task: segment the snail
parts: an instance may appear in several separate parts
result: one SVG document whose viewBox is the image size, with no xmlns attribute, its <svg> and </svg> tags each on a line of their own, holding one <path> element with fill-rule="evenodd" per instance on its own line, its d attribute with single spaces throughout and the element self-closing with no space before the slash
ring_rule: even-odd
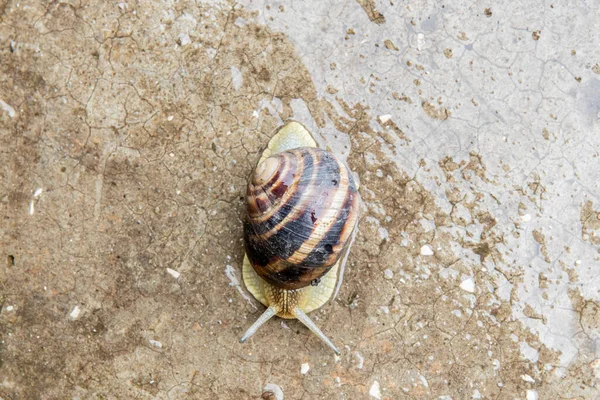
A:
<svg viewBox="0 0 600 400">
<path fill-rule="evenodd" d="M 357 185 L 349 168 L 333 154 L 320 148 L 308 130 L 298 122 L 291 121 L 278 129 L 263 153 L 248 185 L 246 197 L 246 215 L 244 223 L 244 244 L 243 279 L 247 289 L 267 309 L 246 332 L 240 340 L 242 344 L 274 315 L 286 319 L 298 319 L 332 349 L 338 355 L 340 351 L 307 315 L 327 303 L 341 285 L 345 263 L 357 229 L 360 198 Z"/>
</svg>

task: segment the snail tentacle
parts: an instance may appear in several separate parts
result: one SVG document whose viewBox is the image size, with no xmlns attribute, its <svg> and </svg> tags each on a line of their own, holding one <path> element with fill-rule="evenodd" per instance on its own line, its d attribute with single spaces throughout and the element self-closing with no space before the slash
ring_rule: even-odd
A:
<svg viewBox="0 0 600 400">
<path fill-rule="evenodd" d="M 271 304 L 265 311 L 254 323 L 245 333 L 239 341 L 241 343 L 246 342 L 251 336 L 255 334 L 260 327 L 270 319 L 277 314 L 278 308 Z"/>
<path fill-rule="evenodd" d="M 295 307 L 292 312 L 293 315 L 308 328 L 335 352 L 336 356 L 341 354 L 339 350 L 333 343 L 319 328 L 299 307 Z"/>
</svg>

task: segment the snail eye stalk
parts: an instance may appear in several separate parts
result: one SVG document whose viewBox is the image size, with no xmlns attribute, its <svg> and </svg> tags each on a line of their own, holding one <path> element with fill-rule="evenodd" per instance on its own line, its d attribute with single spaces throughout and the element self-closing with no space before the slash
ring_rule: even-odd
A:
<svg viewBox="0 0 600 400">
<path fill-rule="evenodd" d="M 245 333 L 240 340 L 240 344 L 246 342 L 250 337 L 254 335 L 261 326 L 274 316 L 275 316 L 277 312 L 277 308 L 273 306 L 269 306 L 266 310 Z"/>
<path fill-rule="evenodd" d="M 337 356 L 341 354 L 339 350 L 333 343 L 318 327 L 300 308 L 296 307 L 293 311 L 293 315 L 307 327 L 336 353 Z"/>
</svg>

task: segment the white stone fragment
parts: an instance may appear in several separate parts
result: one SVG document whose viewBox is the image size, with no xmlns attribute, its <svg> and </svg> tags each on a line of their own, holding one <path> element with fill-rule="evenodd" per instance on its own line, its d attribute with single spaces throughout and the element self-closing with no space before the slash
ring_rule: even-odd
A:
<svg viewBox="0 0 600 400">
<path fill-rule="evenodd" d="M 180 273 L 177 271 L 170 268 L 168 268 L 166 269 L 167 273 L 168 273 L 176 279 L 178 279 L 180 277 Z"/>
<path fill-rule="evenodd" d="M 522 375 L 521 376 L 522 380 L 526 382 L 535 383 L 535 380 L 530 376 L 526 374 Z"/>
<path fill-rule="evenodd" d="M 494 370 L 497 371 L 500 369 L 501 365 L 500 361 L 496 359 L 492 360 L 492 365 L 494 366 Z"/>
<path fill-rule="evenodd" d="M 302 375 L 306 375 L 310 369 L 310 367 L 308 363 L 303 363 L 301 366 L 301 373 Z"/>
<path fill-rule="evenodd" d="M 537 391 L 533 390 L 527 390 L 526 395 L 526 399 L 529 400 L 538 400 L 538 395 Z"/>
<path fill-rule="evenodd" d="M 379 119 L 382 124 L 385 124 L 390 121 L 392 117 L 388 114 L 384 115 L 379 116 Z"/>
<path fill-rule="evenodd" d="M 178 42 L 180 46 L 184 46 L 187 45 L 191 43 L 191 40 L 188 34 L 186 33 L 181 33 L 178 37 Z"/>
<path fill-rule="evenodd" d="M 378 227 L 378 232 L 381 239 L 387 241 L 389 240 L 389 233 L 386 228 L 382 227 L 380 227 L 379 229 Z"/>
<path fill-rule="evenodd" d="M 371 386 L 369 391 L 369 395 L 372 397 L 380 400 L 381 398 L 380 386 L 379 382 L 375 380 Z"/>
<path fill-rule="evenodd" d="M 384 272 L 384 277 L 389 280 L 391 280 L 393 278 L 394 274 L 390 269 L 386 269 Z"/>
<path fill-rule="evenodd" d="M 169 122 L 173 120 L 175 118 L 173 117 L 175 116 L 171 115 L 167 117 L 167 119 Z"/>
<path fill-rule="evenodd" d="M 235 90 L 238 91 L 242 87 L 243 83 L 243 76 L 241 72 L 237 67 L 231 65 L 230 69 L 232 77 L 232 83 Z"/>
<path fill-rule="evenodd" d="M 32 215 L 35 213 L 35 208 L 33 200 L 30 203 L 30 205 L 29 214 Z"/>
<path fill-rule="evenodd" d="M 151 339 L 149 339 L 149 343 L 154 347 L 158 348 L 162 348 L 162 343 L 158 341 Z"/>
<path fill-rule="evenodd" d="M 40 196 L 43 191 L 43 189 L 41 188 L 39 188 L 35 190 L 33 196 L 35 197 L 33 198 Z"/>
<path fill-rule="evenodd" d="M 425 35 L 422 33 L 418 33 L 417 36 L 417 40 L 416 47 L 418 51 L 420 51 L 422 50 L 425 43 Z"/>
<path fill-rule="evenodd" d="M 359 369 L 362 369 L 364 365 L 364 359 L 360 353 L 356 352 L 354 353 L 358 361 L 357 365 L 355 366 Z"/>
<path fill-rule="evenodd" d="M 9 312 L 14 310 L 14 307 L 11 305 L 6 307 L 6 311 Z"/>
<path fill-rule="evenodd" d="M 247 21 L 244 19 L 240 17 L 239 17 L 235 20 L 234 25 L 235 25 L 239 27 L 243 27 L 247 25 Z"/>
<path fill-rule="evenodd" d="M 426 256 L 430 256 L 434 254 L 433 251 L 432 247 L 429 245 L 423 245 L 420 250 L 420 254 Z"/>
<path fill-rule="evenodd" d="M 472 277 L 467 279 L 463 280 L 460 285 L 460 288 L 470 293 L 474 293 L 475 289 L 475 283 Z"/>
<path fill-rule="evenodd" d="M 0 98 L 0 109 L 7 112 L 9 117 L 12 118 L 14 118 L 16 114 L 15 110 L 9 105 L 2 100 Z"/>
<path fill-rule="evenodd" d="M 79 307 L 76 305 L 72 310 L 70 314 L 69 313 L 69 317 L 72 321 L 73 320 L 77 319 L 80 314 L 81 311 Z"/>
<path fill-rule="evenodd" d="M 283 400 L 284 398 L 283 392 L 281 388 L 277 385 L 272 383 L 267 383 L 263 389 L 263 391 L 267 392 L 271 392 L 275 395 L 275 399 L 278 400 Z"/>
</svg>

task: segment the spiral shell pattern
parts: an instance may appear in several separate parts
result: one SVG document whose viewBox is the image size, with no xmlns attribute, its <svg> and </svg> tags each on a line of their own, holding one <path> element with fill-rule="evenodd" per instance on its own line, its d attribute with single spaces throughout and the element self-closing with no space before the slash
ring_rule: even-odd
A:
<svg viewBox="0 0 600 400">
<path fill-rule="evenodd" d="M 244 238 L 246 253 L 257 274 L 272 285 L 286 289 L 296 289 L 314 284 L 335 264 L 345 250 L 358 220 L 359 196 L 355 182 L 348 168 L 331 153 L 317 148 L 303 147 L 275 154 L 258 167 L 248 187 L 246 198 L 247 204 L 247 215 L 244 224 Z"/>
</svg>

